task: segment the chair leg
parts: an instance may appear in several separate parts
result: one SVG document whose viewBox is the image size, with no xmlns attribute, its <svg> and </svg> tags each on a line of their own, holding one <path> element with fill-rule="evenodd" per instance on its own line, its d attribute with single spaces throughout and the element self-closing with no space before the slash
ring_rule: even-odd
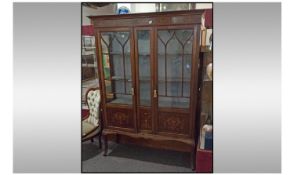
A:
<svg viewBox="0 0 294 175">
<path fill-rule="evenodd" d="M 101 136 L 103 134 L 100 133 L 98 137 L 99 141 L 99 149 L 103 148 L 102 147 Z"/>
<path fill-rule="evenodd" d="M 104 150 L 104 156 L 107 156 L 108 148 L 108 140 L 107 135 L 104 135 L 104 147 L 105 145 Z"/>
</svg>

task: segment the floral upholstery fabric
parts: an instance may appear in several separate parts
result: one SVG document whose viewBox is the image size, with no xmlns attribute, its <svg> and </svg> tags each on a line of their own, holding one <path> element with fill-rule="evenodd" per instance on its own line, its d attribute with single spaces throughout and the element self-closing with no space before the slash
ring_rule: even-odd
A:
<svg viewBox="0 0 294 175">
<path fill-rule="evenodd" d="M 99 112 L 100 96 L 100 91 L 98 90 L 90 90 L 87 95 L 87 102 L 89 110 L 89 116 L 85 121 L 95 126 L 95 127 L 99 126 Z"/>
<path fill-rule="evenodd" d="M 90 123 L 85 120 L 82 122 L 82 130 L 83 136 L 87 135 L 88 134 L 96 128 L 94 125 Z"/>
</svg>

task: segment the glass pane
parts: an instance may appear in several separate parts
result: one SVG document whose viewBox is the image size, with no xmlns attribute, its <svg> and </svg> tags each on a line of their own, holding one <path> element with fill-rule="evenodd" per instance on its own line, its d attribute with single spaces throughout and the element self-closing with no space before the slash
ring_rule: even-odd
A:
<svg viewBox="0 0 294 175">
<path fill-rule="evenodd" d="M 179 56 L 181 55 L 169 55 L 171 56 L 167 56 L 166 62 L 167 66 L 167 76 L 166 74 L 167 84 L 166 82 L 167 87 L 166 91 L 168 96 L 181 96 L 182 87 L 181 84 L 182 76 L 181 78 L 182 68 L 182 58 Z"/>
<path fill-rule="evenodd" d="M 125 55 L 125 77 L 127 81 L 132 81 L 132 77 L 131 74 L 132 76 L 131 67 L 131 62 L 130 55 Z"/>
<path fill-rule="evenodd" d="M 183 87 L 183 96 L 186 97 L 190 97 L 190 82 L 184 82 Z"/>
<path fill-rule="evenodd" d="M 160 106 L 161 107 L 182 108 L 189 108 L 189 98 L 185 98 L 169 97 L 160 97 L 158 100 L 158 102 Z"/>
<path fill-rule="evenodd" d="M 148 30 L 137 31 L 138 45 L 138 49 L 139 69 L 139 80 L 140 100 L 140 105 L 147 106 L 151 106 L 151 84 L 150 79 L 151 81 L 150 64 L 150 34 Z"/>
<path fill-rule="evenodd" d="M 132 104 L 132 87 L 130 54 L 130 47 L 129 32 L 101 32 L 101 40 L 103 56 L 103 65 L 106 90 L 107 102 L 109 103 L 128 104 Z"/>
<path fill-rule="evenodd" d="M 168 107 L 185 108 L 189 108 L 190 94 L 191 65 L 193 38 L 193 30 L 159 30 L 158 33 L 158 93 L 159 97 L 158 98 L 159 107 Z"/>
<path fill-rule="evenodd" d="M 111 59 L 112 68 L 111 66 L 112 72 L 112 79 L 115 80 L 119 80 L 123 79 L 124 73 L 124 66 L 123 61 L 124 63 L 123 59 L 124 60 L 122 55 L 111 55 L 112 61 Z"/>
</svg>

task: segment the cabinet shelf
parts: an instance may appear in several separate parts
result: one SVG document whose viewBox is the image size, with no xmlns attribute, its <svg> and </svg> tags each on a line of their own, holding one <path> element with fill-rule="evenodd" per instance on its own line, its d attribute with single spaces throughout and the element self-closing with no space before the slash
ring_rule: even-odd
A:
<svg viewBox="0 0 294 175">
<path fill-rule="evenodd" d="M 150 53 L 140 53 L 137 55 L 142 56 L 150 56 Z"/>
<path fill-rule="evenodd" d="M 152 80 L 148 79 L 139 79 L 140 82 L 150 82 Z"/>
<path fill-rule="evenodd" d="M 168 54 L 160 53 L 156 55 L 160 56 L 158 57 L 160 58 L 165 57 L 166 54 L 167 57 L 176 56 L 183 56 L 181 55 L 188 56 L 192 56 L 192 55 L 191 53 L 187 53 L 181 54 L 183 53 L 172 54 Z M 123 55 L 123 53 L 111 52 L 109 53 L 101 53 L 104 55 Z M 139 53 L 141 54 L 137 54 L 140 56 L 150 56 L 150 53 Z M 125 52 L 124 55 L 130 55 L 130 54 L 129 52 Z"/>
<path fill-rule="evenodd" d="M 162 57 L 164 58 L 165 54 L 167 57 L 174 56 L 180 56 L 184 55 L 184 56 L 188 55 L 189 56 L 193 54 L 189 53 L 183 53 L 185 54 L 180 53 L 174 54 L 170 54 L 158 53 L 157 56 L 158 54 L 159 58 L 163 58 Z"/>
<path fill-rule="evenodd" d="M 117 104 L 126 104 L 131 105 L 132 103 L 132 98 L 131 96 L 129 97 L 119 97 L 115 99 L 110 98 L 107 100 L 110 100 L 106 103 Z M 151 104 L 151 100 L 149 99 L 150 100 L 146 99 L 141 99 L 140 101 L 140 105 L 143 106 L 150 106 Z M 127 93 L 126 95 L 128 95 Z"/>
<path fill-rule="evenodd" d="M 128 105 L 132 104 L 132 96 L 128 94 L 124 94 L 128 96 L 124 96 L 116 97 L 114 100 L 114 94 L 118 94 L 120 93 L 115 93 L 113 94 L 107 94 L 108 98 L 107 100 L 108 102 L 106 103 L 117 104 L 128 104 Z"/>
<path fill-rule="evenodd" d="M 82 67 L 98 67 L 94 64 L 82 64 Z"/>
<path fill-rule="evenodd" d="M 82 49 L 95 49 L 97 47 L 93 47 L 83 46 Z"/>
<path fill-rule="evenodd" d="M 167 78 L 167 80 L 166 80 L 163 78 L 159 78 L 158 81 L 159 82 L 161 83 L 166 81 L 167 82 L 183 82 L 181 81 L 186 82 L 190 82 L 190 79 L 186 79 L 176 78 Z"/>
<path fill-rule="evenodd" d="M 132 82 L 132 80 L 131 79 L 127 79 L 122 78 L 118 79 L 112 79 L 112 81 L 123 81 Z M 149 82 L 152 80 L 148 79 L 150 80 L 146 79 L 142 79 L 144 80 L 138 80 L 141 82 Z"/>
<path fill-rule="evenodd" d="M 111 80 L 118 81 L 126 81 L 131 82 L 132 80 L 130 77 L 126 77 L 126 78 L 118 76 L 113 76 L 112 75 Z"/>
<path fill-rule="evenodd" d="M 101 53 L 104 55 L 121 55 L 122 57 L 123 53 L 113 52 L 109 52 L 111 53 Z M 142 56 L 150 56 L 150 53 L 140 53 L 137 55 Z M 123 54 L 125 55 L 130 55 L 130 53 L 128 52 L 126 53 Z"/>
<path fill-rule="evenodd" d="M 82 54 L 82 58 L 84 55 L 85 57 L 90 56 L 95 56 L 95 52 L 89 52 L 91 53 L 86 53 Z"/>
<path fill-rule="evenodd" d="M 112 52 L 108 53 L 101 53 L 104 55 L 123 55 L 123 53 L 115 52 Z M 129 52 L 125 52 L 124 55 L 130 55 L 130 53 Z"/>
<path fill-rule="evenodd" d="M 169 78 L 166 80 L 163 78 L 162 78 L 158 79 L 159 84 L 160 83 L 169 82 L 183 82 L 181 81 L 188 83 L 190 82 L 190 79 L 183 79 L 183 80 L 180 78 Z M 111 80 L 118 81 L 126 81 L 130 82 L 133 80 L 130 78 L 126 78 L 117 76 L 113 76 Z M 139 78 L 139 81 L 151 81 L 151 79 L 149 78 L 144 77 L 146 78 Z M 207 81 L 209 81 L 208 79 Z"/>
<path fill-rule="evenodd" d="M 151 77 L 149 76 L 139 76 L 139 81 L 151 81 Z"/>
<path fill-rule="evenodd" d="M 189 108 L 189 102 L 173 101 L 160 101 L 159 99 L 158 103 L 159 107 L 167 107 L 182 108 Z"/>
</svg>

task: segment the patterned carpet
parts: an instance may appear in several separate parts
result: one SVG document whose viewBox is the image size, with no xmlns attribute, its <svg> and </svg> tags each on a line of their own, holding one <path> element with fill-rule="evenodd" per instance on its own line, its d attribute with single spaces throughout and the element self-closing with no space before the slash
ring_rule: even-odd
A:
<svg viewBox="0 0 294 175">
<path fill-rule="evenodd" d="M 97 139 L 93 144 L 89 141 L 82 143 L 82 172 L 193 172 L 190 166 L 190 154 L 173 151 L 169 151 L 163 150 L 153 149 L 131 145 L 125 145 L 109 142 L 109 152 L 108 156 L 103 156 L 103 150 L 99 148 Z"/>
</svg>

